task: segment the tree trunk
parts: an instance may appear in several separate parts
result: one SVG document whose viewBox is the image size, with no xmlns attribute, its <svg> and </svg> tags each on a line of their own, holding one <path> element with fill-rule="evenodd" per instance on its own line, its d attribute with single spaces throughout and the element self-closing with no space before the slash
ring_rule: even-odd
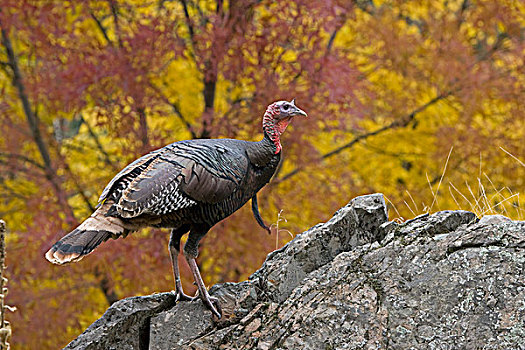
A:
<svg viewBox="0 0 525 350">
<path fill-rule="evenodd" d="M 21 73 L 19 68 L 17 59 L 7 32 L 0 20 L 0 25 L 2 37 L 2 45 L 5 47 L 8 58 L 9 64 L 13 72 L 13 77 L 12 84 L 17 90 L 22 103 L 24 112 L 33 138 L 38 148 L 40 154 L 44 162 L 44 167 L 45 175 L 51 184 L 57 198 L 58 202 L 66 215 L 66 222 L 72 227 L 76 226 L 78 222 L 71 207 L 67 201 L 67 194 L 61 186 L 61 181 L 52 164 L 49 151 L 40 131 L 39 126 L 40 122 L 37 116 L 33 112 L 28 96 L 26 92 Z M 100 286 L 109 303 L 119 299 L 114 292 L 108 294 L 109 289 L 105 287 L 102 282 Z"/>
</svg>

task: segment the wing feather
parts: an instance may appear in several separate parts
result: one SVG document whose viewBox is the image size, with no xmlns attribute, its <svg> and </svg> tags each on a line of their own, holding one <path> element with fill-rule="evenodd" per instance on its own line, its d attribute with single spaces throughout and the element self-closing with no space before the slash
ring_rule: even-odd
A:
<svg viewBox="0 0 525 350">
<path fill-rule="evenodd" d="M 196 204 L 196 201 L 186 196 L 181 192 L 178 179 L 183 168 L 171 162 L 164 161 L 159 157 L 149 164 L 147 168 L 134 179 L 124 191 L 117 204 L 117 209 L 121 216 L 128 218 L 137 216 L 143 213 L 159 215 L 185 208 Z"/>
<path fill-rule="evenodd" d="M 248 160 L 241 143 L 230 142 L 236 140 L 194 140 L 175 143 L 167 146 L 158 151 L 152 156 L 145 156 L 134 162 L 134 169 L 141 168 L 139 172 L 131 170 L 125 171 L 129 166 L 118 175 L 121 179 L 136 173 L 134 177 L 127 182 L 115 204 L 116 210 L 122 217 L 131 218 L 143 214 L 149 214 L 160 215 L 196 205 L 197 202 L 212 203 L 220 202 L 231 195 L 239 189 L 246 175 L 248 167 Z M 103 193 L 104 199 L 111 192 L 111 188 Z M 119 183 L 114 179 L 106 188 Z"/>
<path fill-rule="evenodd" d="M 133 178 L 136 174 L 140 174 L 149 164 L 152 161 L 156 158 L 162 149 L 160 149 L 149 153 L 139 158 L 127 166 L 118 173 L 108 184 L 104 189 L 102 193 L 99 198 L 97 207 L 101 205 L 105 199 L 109 197 L 110 193 L 114 193 L 117 187 L 126 180 L 127 177 Z"/>
</svg>

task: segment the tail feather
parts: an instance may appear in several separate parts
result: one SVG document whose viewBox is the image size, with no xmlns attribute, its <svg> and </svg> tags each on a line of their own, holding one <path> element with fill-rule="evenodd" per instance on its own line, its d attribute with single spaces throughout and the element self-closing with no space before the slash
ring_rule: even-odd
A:
<svg viewBox="0 0 525 350">
<path fill-rule="evenodd" d="M 84 231 L 77 229 L 75 229 L 61 240 L 54 244 L 46 254 L 46 259 L 53 263 L 62 264 L 73 261 L 78 261 L 91 252 L 99 245 L 111 237 L 111 233 L 107 231 Z"/>
<path fill-rule="evenodd" d="M 45 255 L 46 259 L 55 264 L 64 264 L 70 262 L 81 260 L 84 256 L 90 253 L 99 245 L 110 238 L 118 238 L 120 235 L 125 236 L 131 231 L 126 228 L 121 220 L 117 218 L 104 216 L 104 212 L 103 208 L 99 208 L 96 212 L 75 229 L 53 245 Z"/>
</svg>

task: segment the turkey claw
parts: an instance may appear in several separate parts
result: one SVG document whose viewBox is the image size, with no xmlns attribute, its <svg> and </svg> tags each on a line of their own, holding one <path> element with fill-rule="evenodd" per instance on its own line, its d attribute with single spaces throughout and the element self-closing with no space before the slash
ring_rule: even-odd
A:
<svg viewBox="0 0 525 350">
<path fill-rule="evenodd" d="M 176 304 L 178 301 L 192 301 L 196 299 L 196 297 L 192 297 L 187 295 L 182 291 L 172 291 L 172 294 L 174 294 L 176 298 L 175 300 Z"/>
<path fill-rule="evenodd" d="M 222 310 L 218 299 L 214 297 L 212 297 L 206 298 L 205 296 L 205 298 L 201 298 L 206 307 L 211 311 L 213 315 L 217 317 L 219 320 L 222 316 Z"/>
</svg>

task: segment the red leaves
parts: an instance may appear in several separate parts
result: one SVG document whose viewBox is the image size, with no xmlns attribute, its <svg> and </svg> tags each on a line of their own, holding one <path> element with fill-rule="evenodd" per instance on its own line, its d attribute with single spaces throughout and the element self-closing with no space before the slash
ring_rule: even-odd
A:
<svg viewBox="0 0 525 350">
<path fill-rule="evenodd" d="M 2 65 L 0 115 L 0 179 L 6 216 L 17 222 L 10 266 L 13 281 L 10 296 L 21 310 L 14 318 L 16 343 L 41 348 L 40 339 L 49 339 L 48 348 L 56 348 L 58 338 L 64 343 L 63 329 L 70 328 L 69 339 L 81 328 L 77 320 L 65 318 L 83 308 L 82 327 L 106 307 L 94 268 L 107 273 L 120 297 L 173 288 L 166 242 L 156 231 L 135 233 L 129 239 L 108 242 L 79 264 L 64 268 L 49 267 L 41 256 L 52 240 L 72 228 L 64 222 L 70 205 L 78 219 L 89 216 L 86 200 L 93 205 L 100 190 L 117 170 L 151 148 L 186 137 L 215 137 L 260 138 L 262 113 L 268 104 L 279 99 L 297 99 L 297 105 L 309 113 L 309 119 L 294 120 L 282 140 L 284 158 L 278 180 L 300 167 L 303 174 L 269 186 L 260 202 L 263 217 L 270 223 L 280 207 L 290 211 L 290 226 L 297 231 L 327 216 L 353 194 L 377 190 L 406 191 L 396 180 L 397 172 L 413 178 L 416 186 L 427 187 L 425 175 L 437 154 L 447 154 L 452 144 L 477 160 L 478 153 L 495 160 L 502 158 L 497 142 L 521 159 L 523 119 L 523 39 L 520 13 L 503 1 L 450 2 L 364 1 L 265 1 L 245 0 L 224 2 L 31 1 L 0 0 L 0 22 L 12 38 L 32 110 L 39 118 L 42 138 L 48 148 L 56 179 L 44 170 L 25 118 L 9 66 Z M 248 209 L 218 224 L 205 239 L 200 262 L 208 282 L 245 278 L 275 245 L 257 226 Z M 54 118 L 70 119 L 80 114 L 89 119 L 93 134 L 81 129 L 77 136 L 59 144 L 52 135 Z M 321 157 L 354 140 L 359 150 L 352 154 L 349 147 L 330 158 Z M 397 125 L 384 134 L 372 133 L 398 121 L 409 120 L 402 135 Z M 471 159 L 451 159 L 451 163 L 464 163 L 464 174 L 474 173 Z M 414 165 L 411 171 L 394 166 L 406 157 Z M 54 320 L 52 331 L 39 327 L 50 319 Z M 424 104 L 441 95 L 446 97 L 426 108 Z M 354 139 L 368 130 L 372 138 Z M 4 47 L 0 47 L 0 62 L 5 62 Z M 189 286 L 189 273 L 182 272 Z M 425 164 L 425 152 L 432 154 Z"/>
</svg>

